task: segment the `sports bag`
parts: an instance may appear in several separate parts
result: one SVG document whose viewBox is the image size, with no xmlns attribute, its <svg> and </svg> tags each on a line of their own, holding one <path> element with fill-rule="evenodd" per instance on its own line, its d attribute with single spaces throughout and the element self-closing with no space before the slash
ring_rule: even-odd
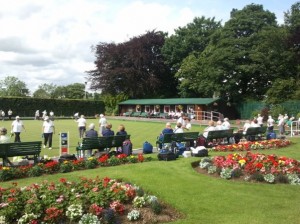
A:
<svg viewBox="0 0 300 224">
<path fill-rule="evenodd" d="M 143 153 L 145 154 L 149 154 L 153 152 L 153 148 L 152 144 L 146 141 L 146 142 L 143 143 Z"/>
<path fill-rule="evenodd" d="M 174 152 L 167 150 L 163 150 L 165 149 L 161 150 L 160 151 L 157 156 L 159 160 L 167 161 L 176 160 L 176 156 Z"/>
<path fill-rule="evenodd" d="M 133 147 L 131 141 L 128 139 L 124 141 L 122 145 L 122 153 L 127 155 L 128 156 L 132 154 L 132 149 Z"/>
</svg>

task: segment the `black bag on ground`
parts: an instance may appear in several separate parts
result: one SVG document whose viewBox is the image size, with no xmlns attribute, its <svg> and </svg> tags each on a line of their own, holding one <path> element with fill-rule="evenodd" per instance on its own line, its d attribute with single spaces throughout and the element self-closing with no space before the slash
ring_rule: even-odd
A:
<svg viewBox="0 0 300 224">
<path fill-rule="evenodd" d="M 133 147 L 131 141 L 128 139 L 124 141 L 122 145 L 122 153 L 126 154 L 128 156 L 132 154 L 132 149 Z"/>
<path fill-rule="evenodd" d="M 174 152 L 167 150 L 160 150 L 160 151 L 157 156 L 159 160 L 170 161 L 172 160 L 176 160 L 176 156 Z"/>
<path fill-rule="evenodd" d="M 77 156 L 76 158 L 75 154 L 70 155 L 72 154 L 64 154 L 60 156 L 58 161 L 61 163 L 65 161 L 76 160 L 77 160 Z"/>
<path fill-rule="evenodd" d="M 208 150 L 206 149 L 202 149 L 197 152 L 198 153 L 193 154 L 193 156 L 198 157 L 204 157 L 208 156 Z"/>
</svg>

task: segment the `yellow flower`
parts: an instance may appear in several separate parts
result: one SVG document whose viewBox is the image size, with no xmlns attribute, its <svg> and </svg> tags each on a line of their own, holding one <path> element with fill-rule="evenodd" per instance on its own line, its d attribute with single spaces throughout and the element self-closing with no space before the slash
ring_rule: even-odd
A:
<svg viewBox="0 0 300 224">
<path fill-rule="evenodd" d="M 242 167 L 246 162 L 246 160 L 245 159 L 241 159 L 240 161 L 239 159 L 239 163 Z"/>
<path fill-rule="evenodd" d="M 2 167 L 2 170 L 10 170 L 10 167 Z"/>
</svg>

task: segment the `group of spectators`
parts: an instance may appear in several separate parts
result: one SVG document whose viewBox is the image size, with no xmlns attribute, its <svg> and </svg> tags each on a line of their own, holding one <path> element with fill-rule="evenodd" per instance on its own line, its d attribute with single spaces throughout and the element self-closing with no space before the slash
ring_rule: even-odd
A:
<svg viewBox="0 0 300 224">
<path fill-rule="evenodd" d="M 286 114 L 279 114 L 277 121 L 270 115 L 269 115 L 267 120 L 266 123 L 268 130 L 268 132 L 273 132 L 274 130 L 274 126 L 277 125 L 279 134 L 282 135 L 286 134 L 285 133 L 285 130 L 287 126 L 291 126 L 292 122 L 296 119 L 292 116 L 290 117 Z M 246 133 L 247 129 L 250 127 L 262 127 L 264 124 L 264 118 L 259 113 L 258 116 L 253 118 L 252 121 L 248 120 L 246 120 L 244 125 L 243 128 L 243 132 Z"/>
<path fill-rule="evenodd" d="M 105 136 L 113 136 L 116 134 L 115 133 L 112 129 L 112 124 L 107 121 L 106 117 L 102 114 L 100 114 L 99 125 L 99 131 L 98 133 L 95 129 L 95 124 L 93 123 L 89 124 L 88 129 L 88 131 L 86 127 L 87 125 L 87 121 L 84 116 L 85 115 L 81 115 L 80 118 L 76 119 L 75 117 L 75 121 L 78 123 L 79 137 L 80 138 L 87 137 L 89 138 L 101 136 L 107 137 Z M 125 126 L 121 124 L 120 126 L 119 124 L 118 132 L 117 130 L 116 135 L 127 135 L 127 133 L 125 130 Z"/>
</svg>

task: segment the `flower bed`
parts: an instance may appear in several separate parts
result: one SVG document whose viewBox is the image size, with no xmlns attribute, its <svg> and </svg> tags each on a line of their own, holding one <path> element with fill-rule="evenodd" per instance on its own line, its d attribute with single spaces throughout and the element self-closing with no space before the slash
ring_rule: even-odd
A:
<svg viewBox="0 0 300 224">
<path fill-rule="evenodd" d="M 273 140 L 268 140 L 252 142 L 251 141 L 243 142 L 237 144 L 223 145 L 219 145 L 212 148 L 213 151 L 245 151 L 263 149 L 273 149 L 285 147 L 291 144 L 291 141 L 286 139 L 271 139 Z"/>
<path fill-rule="evenodd" d="M 67 160 L 61 163 L 50 159 L 42 163 L 38 163 L 37 165 L 31 165 L 15 167 L 6 167 L 0 166 L 0 181 L 5 181 L 12 180 L 17 178 L 32 177 L 40 176 L 44 174 L 62 173 L 71 172 L 77 170 L 88 169 L 92 169 L 101 166 L 114 166 L 122 164 L 131 163 L 135 163 L 147 161 L 151 161 L 151 157 L 146 158 L 141 154 L 128 156 L 125 154 L 120 154 L 116 156 L 112 156 L 110 157 L 106 154 L 99 158 L 91 157 L 84 159 L 83 158 L 76 160 Z"/>
<path fill-rule="evenodd" d="M 42 223 L 77 223 L 81 224 L 88 223 L 124 223 L 124 218 L 131 221 L 140 220 L 143 214 L 141 208 L 146 207 L 151 208 L 152 212 L 157 215 L 162 212 L 162 207 L 156 196 L 146 194 L 140 187 L 106 177 L 102 179 L 97 178 L 93 179 L 81 178 L 80 182 L 70 182 L 63 178 L 56 184 L 45 181 L 41 184 L 33 184 L 30 186 L 19 188 L 15 182 L 10 188 L 5 189 L 0 187 L 0 223 L 16 223 L 20 224 L 27 223 L 35 224 Z"/>
<path fill-rule="evenodd" d="M 218 174 L 222 178 L 227 179 L 238 178 L 242 178 L 247 181 L 255 180 L 256 181 L 272 183 L 289 183 L 295 185 L 300 185 L 300 165 L 299 161 L 289 158 L 282 156 L 271 155 L 267 155 L 256 153 L 248 152 L 244 155 L 238 153 L 230 154 L 226 156 L 216 156 L 212 158 L 208 158 L 208 157 L 201 159 L 199 165 L 201 169 L 205 169 L 209 174 Z"/>
</svg>

